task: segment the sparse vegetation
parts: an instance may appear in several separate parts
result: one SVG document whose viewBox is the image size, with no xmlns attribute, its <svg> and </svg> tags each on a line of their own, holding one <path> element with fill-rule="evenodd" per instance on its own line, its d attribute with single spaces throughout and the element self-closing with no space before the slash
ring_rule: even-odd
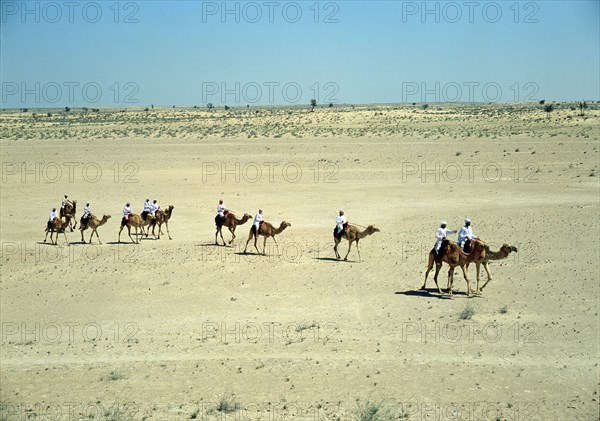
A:
<svg viewBox="0 0 600 421">
<path fill-rule="evenodd" d="M 508 308 L 506 305 L 504 306 L 499 309 L 499 313 L 504 314 L 508 313 Z"/>
<path fill-rule="evenodd" d="M 472 304 L 468 303 L 462 311 L 458 317 L 462 320 L 470 320 L 473 316 L 475 314 L 475 310 Z"/>
<path fill-rule="evenodd" d="M 240 406 L 233 395 L 228 395 L 226 396 L 222 396 L 216 408 L 216 411 L 227 414 L 240 410 Z"/>
<path fill-rule="evenodd" d="M 389 407 L 382 401 L 375 402 L 371 401 L 368 401 L 361 405 L 359 403 L 356 414 L 356 421 L 395 421 L 408 419 L 408 414 L 404 411 L 399 411 Z"/>
<path fill-rule="evenodd" d="M 125 379 L 127 378 L 126 376 L 117 372 L 113 371 L 111 373 L 106 376 L 102 377 L 101 380 L 106 381 L 113 381 Z"/>
</svg>

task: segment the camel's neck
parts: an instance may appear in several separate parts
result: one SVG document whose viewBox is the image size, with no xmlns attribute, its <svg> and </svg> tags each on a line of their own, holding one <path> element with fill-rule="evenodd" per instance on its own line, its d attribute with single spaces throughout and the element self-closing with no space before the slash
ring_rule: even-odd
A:
<svg viewBox="0 0 600 421">
<path fill-rule="evenodd" d="M 486 258 L 489 260 L 498 260 L 505 259 L 510 254 L 502 250 L 494 251 L 493 251 L 489 249 L 487 250 L 486 251 Z"/>
<path fill-rule="evenodd" d="M 360 240 L 361 239 L 367 236 L 372 235 L 373 232 L 367 229 L 363 230 L 365 231 L 360 232 L 360 230 L 357 234 L 357 236 Z"/>
<path fill-rule="evenodd" d="M 280 225 L 275 231 L 274 229 L 274 234 L 278 234 L 282 232 L 286 227 L 285 225 Z"/>
</svg>

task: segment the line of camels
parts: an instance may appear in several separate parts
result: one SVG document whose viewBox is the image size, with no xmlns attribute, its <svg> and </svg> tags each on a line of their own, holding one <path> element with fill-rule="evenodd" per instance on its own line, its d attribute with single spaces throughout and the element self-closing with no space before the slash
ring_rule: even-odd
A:
<svg viewBox="0 0 600 421">
<path fill-rule="evenodd" d="M 444 262 L 449 265 L 447 291 L 448 296 L 453 296 L 453 289 L 454 272 L 456 268 L 460 267 L 467 285 L 467 296 L 481 295 L 484 288 L 493 279 L 488 266 L 489 261 L 506 259 L 513 252 L 517 252 L 517 248 L 505 243 L 496 251 L 491 250 L 488 244 L 478 239 L 472 242 L 472 250 L 468 253 L 464 252 L 458 243 L 446 239 L 442 242 L 443 258 L 437 262 L 434 248 L 429 252 L 428 263 L 423 284 L 420 290 L 426 290 L 426 284 L 429 273 L 436 265 L 434 280 L 439 294 L 442 294 L 437 278 Z M 156 240 L 155 228 L 158 224 L 158 240 L 162 232 L 162 224 L 166 229 L 168 237 L 172 241 L 169 231 L 168 224 L 175 206 L 169 205 L 165 210 L 159 209 L 153 218 L 150 214 L 145 220 L 139 214 L 131 214 L 126 225 L 121 225 L 118 235 L 118 241 L 121 242 L 120 237 L 123 227 L 127 227 L 129 237 L 133 243 L 139 244 L 138 229 L 141 235 L 148 237 L 152 227 L 152 234 Z M 69 227 L 72 232 L 77 226 L 76 216 L 76 200 L 62 208 L 60 217 L 55 218 L 46 228 L 45 244 L 49 233 L 51 243 L 57 245 L 58 233 L 63 233 L 67 244 L 66 231 Z M 217 217 L 215 219 L 216 230 L 215 237 L 215 245 L 218 245 L 218 236 L 223 242 L 223 246 L 232 245 L 236 237 L 235 233 L 237 226 L 242 225 L 252 218 L 250 214 L 246 213 L 239 219 L 233 212 L 229 211 L 225 216 L 224 221 Z M 373 225 L 369 225 L 361 231 L 357 226 L 349 224 L 339 237 L 334 235 L 334 251 L 337 259 L 341 258 L 337 248 L 343 238 L 348 241 L 348 250 L 343 260 L 347 260 L 353 243 L 356 243 L 356 249 L 360 260 L 359 240 L 381 231 Z M 292 224 L 283 220 L 277 229 L 272 223 L 264 221 L 260 226 L 257 232 L 251 229 L 243 252 L 246 253 L 249 242 L 254 238 L 254 248 L 260 254 L 257 244 L 259 236 L 264 236 L 262 255 L 265 254 L 267 238 L 272 238 L 277 246 L 278 242 L 274 238 Z M 105 215 L 99 220 L 93 213 L 85 225 L 80 221 L 81 242 L 85 243 L 83 232 L 91 228 L 90 245 L 95 233 L 100 245 L 101 243 L 97 230 L 110 219 L 111 215 Z M 476 264 L 476 290 L 472 291 L 467 273 L 468 266 L 472 263 Z M 223 237 L 222 227 L 227 227 L 232 236 L 231 240 L 227 244 Z M 480 287 L 480 271 L 482 265 L 488 277 L 484 284 Z M 135 240 L 131 235 L 131 228 L 135 228 Z M 56 239 L 52 241 L 52 234 L 56 232 Z"/>
</svg>

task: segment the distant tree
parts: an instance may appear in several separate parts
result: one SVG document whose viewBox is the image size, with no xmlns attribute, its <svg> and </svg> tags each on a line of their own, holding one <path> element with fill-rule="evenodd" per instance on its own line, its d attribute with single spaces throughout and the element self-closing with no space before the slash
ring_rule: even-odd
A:
<svg viewBox="0 0 600 421">
<path fill-rule="evenodd" d="M 147 107 L 143 110 L 146 112 L 150 111 L 149 110 L 149 108 Z"/>
<path fill-rule="evenodd" d="M 249 108 L 250 106 L 248 103 L 246 107 Z"/>
<path fill-rule="evenodd" d="M 195 104 L 193 108 L 196 109 L 198 108 Z"/>
<path fill-rule="evenodd" d="M 311 111 L 314 111 L 314 109 L 317 105 L 317 103 L 316 99 L 311 99 L 310 103 L 311 107 Z"/>
<path fill-rule="evenodd" d="M 66 113 L 70 112 L 70 107 L 66 106 L 65 107 L 65 111 Z"/>
<path fill-rule="evenodd" d="M 208 109 L 210 109 L 214 108 L 214 105 L 212 103 L 208 103 L 207 106 Z"/>
<path fill-rule="evenodd" d="M 415 106 L 416 106 L 416 102 L 413 102 L 412 105 Z"/>
<path fill-rule="evenodd" d="M 28 109 L 26 108 L 22 108 L 22 112 L 26 113 L 27 111 L 28 113 Z"/>
<path fill-rule="evenodd" d="M 49 111 L 47 114 L 47 117 L 52 117 L 52 115 Z"/>
<path fill-rule="evenodd" d="M 587 109 L 588 107 L 586 102 L 584 101 L 579 103 L 580 115 L 583 116 L 584 114 L 584 109 Z"/>
<path fill-rule="evenodd" d="M 230 109 L 230 107 L 226 105 L 225 104 L 224 108 L 226 111 Z"/>
<path fill-rule="evenodd" d="M 554 109 L 553 105 L 551 104 L 548 104 L 544 105 L 543 109 L 547 114 L 548 118 L 550 118 L 550 114 Z"/>
<path fill-rule="evenodd" d="M 540 100 L 539 103 L 540 105 L 544 105 L 545 104 L 545 100 Z"/>
<path fill-rule="evenodd" d="M 430 107 L 429 106 L 428 104 L 423 104 L 422 106 L 423 110 L 425 110 Z"/>
<path fill-rule="evenodd" d="M 154 109 L 154 105 L 152 103 L 151 105 L 151 109 Z"/>
<path fill-rule="evenodd" d="M 174 105 L 171 107 L 174 109 L 177 107 Z"/>
<path fill-rule="evenodd" d="M 333 107 L 333 103 L 329 103 L 329 108 L 332 108 Z"/>
</svg>

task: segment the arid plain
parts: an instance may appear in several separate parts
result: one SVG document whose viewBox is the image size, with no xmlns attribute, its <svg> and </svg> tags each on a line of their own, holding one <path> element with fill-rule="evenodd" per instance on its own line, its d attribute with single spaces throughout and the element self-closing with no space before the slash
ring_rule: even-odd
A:
<svg viewBox="0 0 600 421">
<path fill-rule="evenodd" d="M 583 117 L 573 104 L 561 104 L 548 116 L 538 104 L 432 105 L 425 109 L 419 105 L 307 108 L 161 109 L 102 109 L 98 112 L 44 110 L 0 112 L 0 145 L 2 149 L 0 314 L 2 319 L 1 384 L 2 420 L 197 420 L 598 420 L 600 227 L 599 170 L 599 104 L 591 104 Z M 453 299 L 437 293 L 431 274 L 426 291 L 420 291 L 435 230 L 442 218 L 457 230 L 466 216 L 472 219 L 474 231 L 495 250 L 505 242 L 519 249 L 504 260 L 490 263 L 493 279 L 479 296 L 468 298 L 460 269 L 456 271 Z M 284 219 L 292 225 L 267 244 L 267 256 L 242 253 L 251 222 L 238 227 L 233 247 L 215 246 L 214 215 L 219 197 L 239 216 L 264 208 L 265 219 L 277 226 Z M 79 231 L 59 235 L 58 246 L 43 244 L 45 224 L 52 206 L 59 206 L 64 193 L 77 201 L 77 219 L 86 200 L 96 216 L 113 216 L 98 231 L 103 244 L 81 244 Z M 175 207 L 169 225 L 171 239 L 143 238 L 134 246 L 124 232 L 117 243 L 122 207 L 129 200 L 138 214 L 146 197 Z M 338 209 L 344 209 L 351 224 L 374 225 L 381 231 L 360 241 L 361 261 L 354 246 L 346 262 L 334 260 L 332 231 Z M 470 281 L 475 286 L 475 267 L 469 267 Z M 438 279 L 446 287 L 446 267 Z M 375 411 L 380 418 L 364 418 Z"/>
</svg>

